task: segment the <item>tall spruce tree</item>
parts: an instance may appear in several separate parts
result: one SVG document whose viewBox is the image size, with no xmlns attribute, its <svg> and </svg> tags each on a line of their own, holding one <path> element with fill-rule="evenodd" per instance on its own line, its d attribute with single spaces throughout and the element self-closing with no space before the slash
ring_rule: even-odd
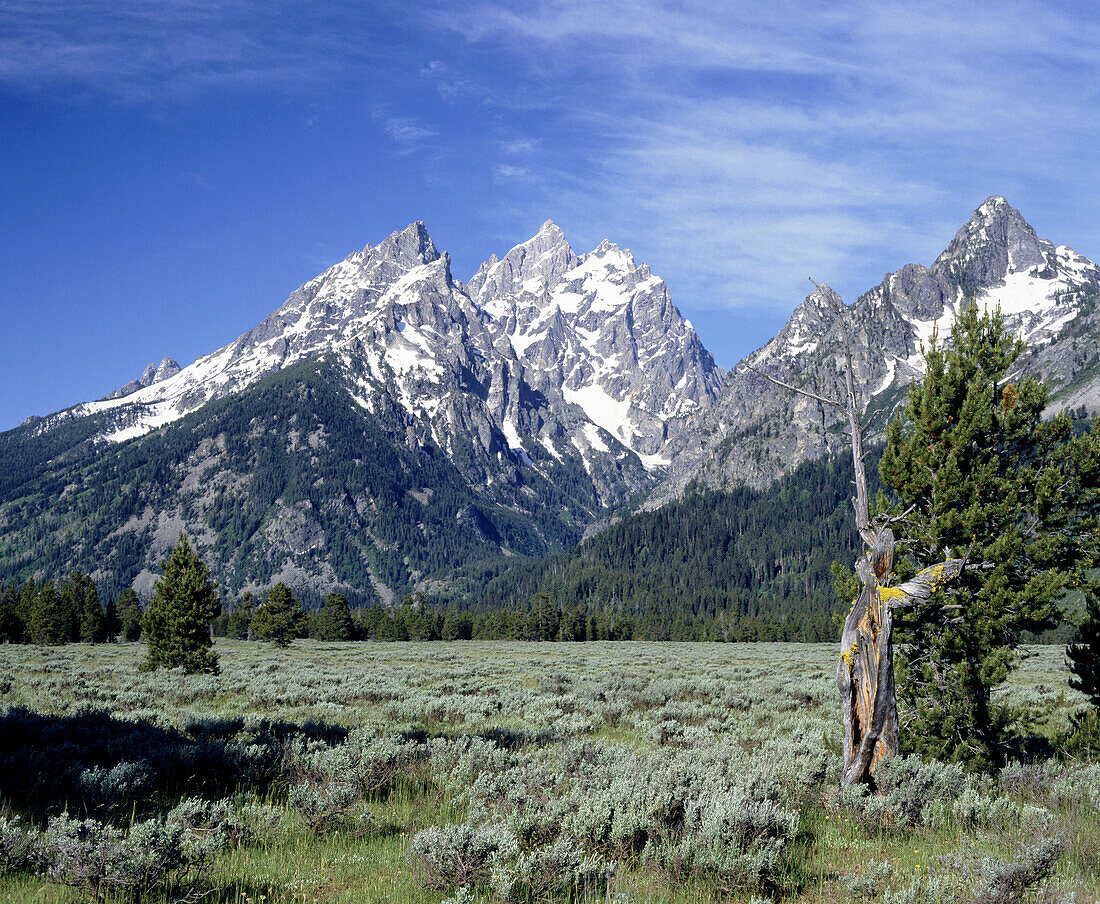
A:
<svg viewBox="0 0 1100 904">
<path fill-rule="evenodd" d="M 1048 397 L 1044 385 L 1030 376 L 1011 381 L 1006 375 L 1025 347 L 1006 333 L 1000 312 L 981 314 L 973 303 L 958 314 L 947 346 L 938 346 L 934 334 L 926 355 L 925 381 L 911 385 L 906 410 L 890 423 L 879 473 L 896 494 L 896 512 L 909 511 L 900 526 L 897 571 L 903 576 L 946 555 L 966 557 L 970 567 L 922 606 L 899 611 L 897 677 L 904 724 L 903 749 L 986 769 L 1002 758 L 1009 735 L 1009 714 L 993 705 L 990 694 L 1016 664 L 1016 652 L 1025 630 L 1042 631 L 1059 616 L 1055 601 L 1073 568 L 1095 549 L 1096 479 L 1100 443 L 1095 432 L 1073 440 L 1069 418 L 1042 419 Z"/>
<path fill-rule="evenodd" d="M 345 641 L 354 639 L 355 629 L 354 622 L 347 597 L 341 593 L 334 592 L 328 595 L 316 618 L 314 636 L 318 639 L 332 641 Z"/>
<path fill-rule="evenodd" d="M 135 591 L 128 586 L 121 593 L 116 603 L 119 625 L 119 631 L 124 640 L 131 642 L 139 640 L 141 635 L 141 628 L 142 610 L 140 601 Z"/>
<path fill-rule="evenodd" d="M 107 637 L 106 615 L 102 606 L 95 586 L 90 577 L 81 571 L 75 570 L 63 586 L 63 594 L 71 599 L 71 607 L 78 615 L 78 634 L 80 642 L 96 644 L 104 642 Z"/>
<path fill-rule="evenodd" d="M 1067 654 L 1071 671 L 1070 685 L 1088 696 L 1093 706 L 1100 709 L 1100 589 L 1094 584 L 1087 584 L 1085 588 L 1086 616 L 1079 629 L 1074 643 L 1067 648 Z"/>
<path fill-rule="evenodd" d="M 210 622 L 219 614 L 220 602 L 208 568 L 191 547 L 185 535 L 181 535 L 169 558 L 161 563 L 163 576 L 155 582 L 155 595 L 142 617 L 142 632 L 148 648 L 144 669 L 182 666 L 186 672 L 216 672 L 218 668 L 210 632 Z"/>
<path fill-rule="evenodd" d="M 278 646 L 286 646 L 303 632 L 306 624 L 306 617 L 288 585 L 280 581 L 267 591 L 252 620 L 252 625 L 255 636 L 261 640 L 271 641 Z"/>
</svg>

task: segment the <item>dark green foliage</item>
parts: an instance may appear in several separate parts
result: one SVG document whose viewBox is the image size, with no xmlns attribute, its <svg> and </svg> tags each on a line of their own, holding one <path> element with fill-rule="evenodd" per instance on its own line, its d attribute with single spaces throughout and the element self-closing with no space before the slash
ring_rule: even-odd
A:
<svg viewBox="0 0 1100 904">
<path fill-rule="evenodd" d="M 104 627 L 105 639 L 112 642 L 117 640 L 122 630 L 122 623 L 118 611 L 118 601 L 113 598 L 109 598 L 104 608 Z"/>
<path fill-rule="evenodd" d="M 0 585 L 0 642 L 18 643 L 63 644 L 77 641 L 100 643 L 110 638 L 109 628 L 115 607 L 102 607 L 97 588 L 86 574 L 78 570 L 58 583 L 48 579 L 39 586 L 29 579 L 20 588 L 14 584 Z"/>
<path fill-rule="evenodd" d="M 836 607 L 831 566 L 833 560 L 852 561 L 859 546 L 850 510 L 851 462 L 842 458 L 805 463 L 764 491 L 742 487 L 726 491 L 690 489 L 684 497 L 655 511 L 626 515 L 570 552 L 538 561 L 509 559 L 483 563 L 465 570 L 456 583 L 455 597 L 474 617 L 474 636 L 543 639 L 769 640 L 830 640 L 835 634 L 831 614 Z M 544 602 L 541 615 L 533 613 L 541 594 L 549 594 L 558 613 L 556 618 Z M 867 455 L 873 471 L 877 451 Z"/>
<path fill-rule="evenodd" d="M 1024 347 L 1006 333 L 1000 313 L 980 315 L 972 304 L 957 317 L 948 346 L 926 349 L 926 378 L 911 386 L 905 412 L 890 423 L 880 467 L 882 478 L 894 491 L 897 511 L 912 510 L 897 530 L 900 543 L 897 569 L 901 578 L 945 556 L 967 556 L 974 566 L 922 608 L 901 611 L 895 624 L 902 647 L 898 656 L 899 699 L 903 710 L 903 746 L 925 755 L 987 768 L 1003 757 L 1009 715 L 991 704 L 991 690 L 1006 679 L 1024 631 L 1040 631 L 1054 623 L 1059 613 L 1054 602 L 1094 536 L 1100 437 L 1095 433 L 1073 438 L 1069 418 L 1041 419 L 1048 396 L 1043 385 L 1030 376 L 1011 383 L 1005 376 Z"/>
<path fill-rule="evenodd" d="M 444 614 L 440 631 L 442 640 L 463 640 L 470 639 L 473 634 L 473 623 L 469 614 L 458 610 L 453 607 L 449 607 Z"/>
<path fill-rule="evenodd" d="M 62 586 L 62 594 L 68 598 L 68 604 L 79 616 L 78 638 L 83 643 L 103 643 L 108 637 L 106 614 L 101 604 L 95 586 L 87 575 L 78 570 L 72 573 L 69 578 Z"/>
<path fill-rule="evenodd" d="M 254 636 L 252 622 L 255 611 L 255 604 L 253 594 L 246 591 L 228 616 L 227 635 L 231 639 L 252 640 Z"/>
<path fill-rule="evenodd" d="M 32 643 L 46 645 L 66 644 L 76 638 L 76 613 L 71 607 L 69 597 L 58 592 L 52 581 L 46 581 L 38 589 L 32 605 L 27 635 Z"/>
<path fill-rule="evenodd" d="M 116 604 L 119 622 L 119 631 L 123 639 L 130 642 L 138 641 L 141 636 L 141 625 L 142 611 L 140 601 L 135 592 L 132 588 L 126 588 L 119 596 Z"/>
<path fill-rule="evenodd" d="M 305 631 L 306 617 L 288 585 L 280 581 L 266 592 L 252 619 L 252 630 L 258 639 L 272 642 L 278 646 L 286 646 Z"/>
<path fill-rule="evenodd" d="M 6 584 L 0 583 L 0 643 L 19 643 L 23 641 L 23 625 L 20 619 L 18 609 L 19 594 L 17 587 L 13 584 Z"/>
<path fill-rule="evenodd" d="M 185 535 L 181 535 L 169 558 L 160 564 L 164 575 L 155 582 L 155 595 L 142 617 L 142 631 L 148 650 L 145 669 L 181 667 L 188 672 L 217 672 L 217 664 L 210 634 L 210 622 L 219 614 L 220 602 L 206 565 L 192 549 Z"/>
<path fill-rule="evenodd" d="M 1073 673 L 1069 684 L 1089 697 L 1093 707 L 1100 708 L 1100 589 L 1094 583 L 1085 586 L 1086 612 L 1085 619 L 1079 628 L 1075 643 L 1067 648 L 1068 663 Z"/>
<path fill-rule="evenodd" d="M 355 627 L 347 597 L 341 593 L 332 593 L 326 599 L 324 604 L 315 619 L 311 635 L 321 640 L 340 641 L 354 640 L 355 632 Z"/>
<path fill-rule="evenodd" d="M 269 583 L 288 560 L 304 571 L 320 574 L 326 561 L 356 608 L 377 602 L 372 575 L 400 596 L 413 590 L 414 576 L 444 575 L 472 562 L 501 557 L 502 546 L 518 554 L 536 556 L 574 544 L 601 504 L 579 459 L 549 460 L 547 476 L 532 468 L 517 469 L 514 485 L 483 492 L 471 490 L 452 460 L 431 442 L 410 449 L 402 411 L 368 412 L 353 401 L 342 372 L 322 360 L 296 364 L 155 432 L 126 443 L 107 446 L 90 438 L 103 426 L 100 417 L 60 423 L 42 436 L 26 427 L 0 434 L 0 580 L 23 580 L 35 574 L 63 574 L 77 568 L 110 576 L 102 592 L 116 596 L 147 566 L 156 514 L 178 509 L 192 529 L 216 538 L 205 557 L 224 592 L 237 591 L 251 583 Z M 270 556 L 270 524 L 289 512 L 317 529 L 321 542 L 281 558 Z M 203 478 L 199 494 L 184 481 L 201 466 Z"/>
</svg>

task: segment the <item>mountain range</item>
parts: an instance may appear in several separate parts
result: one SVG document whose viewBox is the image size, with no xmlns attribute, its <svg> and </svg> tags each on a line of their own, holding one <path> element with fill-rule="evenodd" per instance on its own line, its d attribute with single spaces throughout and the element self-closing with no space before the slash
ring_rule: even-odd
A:
<svg viewBox="0 0 1100 904">
<path fill-rule="evenodd" d="M 611 515 L 676 499 L 688 486 L 762 488 L 801 463 L 837 451 L 844 443 L 842 425 L 831 407 L 782 389 L 759 374 L 839 398 L 841 341 L 836 297 L 828 285 L 813 290 L 774 339 L 726 373 L 715 362 L 659 277 L 609 241 L 578 257 L 552 221 L 499 259 L 494 254 L 463 284 L 419 221 L 344 259 L 298 289 L 254 329 L 184 368 L 168 357 L 112 393 L 0 434 L 0 579 L 52 576 L 80 567 L 106 585 L 150 592 L 158 561 L 182 530 L 192 537 L 229 597 L 284 579 L 309 597 L 344 588 L 358 601 L 391 602 L 415 587 L 444 593 L 449 575 L 473 559 L 542 555 L 568 546 Z M 984 201 L 930 267 L 909 263 L 841 310 L 856 338 L 856 380 L 879 429 L 922 370 L 921 345 L 947 334 L 954 314 L 967 299 L 999 308 L 1029 347 L 1018 368 L 1047 378 L 1056 404 L 1096 409 L 1100 400 L 1100 268 L 1070 248 L 1045 241 L 1003 197 Z"/>
</svg>

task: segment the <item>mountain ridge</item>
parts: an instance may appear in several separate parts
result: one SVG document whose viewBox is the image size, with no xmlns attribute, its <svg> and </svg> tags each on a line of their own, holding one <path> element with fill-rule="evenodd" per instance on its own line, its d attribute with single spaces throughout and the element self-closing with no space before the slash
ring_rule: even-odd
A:
<svg viewBox="0 0 1100 904">
<path fill-rule="evenodd" d="M 113 394 L 0 433 L 0 580 L 73 568 L 116 569 L 119 580 L 145 587 L 173 532 L 189 531 L 230 593 L 282 575 L 314 595 L 339 587 L 389 602 L 414 588 L 443 590 L 457 557 L 541 556 L 575 543 L 617 512 L 679 498 L 687 487 L 764 487 L 803 462 L 844 450 L 843 424 L 827 406 L 775 387 L 751 368 L 838 399 L 840 340 L 833 291 L 825 284 L 808 295 L 773 339 L 725 373 L 672 302 L 666 283 L 608 239 L 579 256 L 549 219 L 531 238 L 481 264 L 467 283 L 453 277 L 450 256 L 437 248 L 421 220 L 351 254 L 301 286 L 251 330 L 182 369 L 170 358 Z M 1041 239 L 1007 200 L 994 195 L 978 207 L 931 265 L 905 264 L 843 309 L 856 337 L 855 371 L 872 419 L 896 408 L 910 379 L 921 377 L 921 343 L 944 332 L 967 297 L 1003 306 L 1009 327 L 1031 343 L 1017 370 L 1048 378 L 1059 401 L 1100 400 L 1100 268 L 1068 247 Z M 428 556 L 420 546 L 433 543 L 450 552 Z M 361 462 L 388 461 L 389 475 Z"/>
<path fill-rule="evenodd" d="M 1068 399 L 1079 386 L 1076 379 L 1094 365 L 1096 344 L 1068 349 L 1057 338 L 1075 331 L 1100 338 L 1100 322 L 1095 303 L 1100 290 L 1100 267 L 1068 247 L 1040 239 L 1019 212 L 996 194 L 981 204 L 930 267 L 908 263 L 842 309 L 852 332 L 856 383 L 866 407 L 893 410 L 909 382 L 924 375 L 921 348 L 937 333 L 941 342 L 948 337 L 953 316 L 969 298 L 985 308 L 1001 307 L 1009 330 L 1030 344 L 1015 373 L 1034 373 L 1050 381 L 1054 390 Z M 840 413 L 821 403 L 776 386 L 758 371 L 831 399 L 843 398 L 842 373 L 838 365 L 843 349 L 832 289 L 825 284 L 810 293 L 773 339 L 735 365 L 709 413 L 682 432 L 673 447 L 673 472 L 647 505 L 651 507 L 676 496 L 693 480 L 711 487 L 731 486 L 742 481 L 760 488 L 805 460 L 840 451 L 846 442 Z"/>
</svg>

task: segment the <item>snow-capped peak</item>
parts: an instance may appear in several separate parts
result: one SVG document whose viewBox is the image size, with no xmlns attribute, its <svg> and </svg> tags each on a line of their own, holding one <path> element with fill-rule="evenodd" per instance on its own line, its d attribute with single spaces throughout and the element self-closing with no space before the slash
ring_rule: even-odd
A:
<svg viewBox="0 0 1100 904">
<path fill-rule="evenodd" d="M 129 396 L 80 405 L 63 417 L 110 412 L 109 440 L 122 441 L 169 423 L 213 400 L 245 389 L 266 375 L 307 358 L 329 354 L 344 365 L 353 401 L 381 417 L 398 415 L 408 443 L 432 443 L 460 461 L 472 485 L 489 486 L 508 478 L 497 458 L 527 468 L 579 458 L 602 492 L 637 491 L 648 471 L 666 462 L 661 451 L 692 415 L 712 404 L 722 376 L 691 327 L 673 306 L 665 284 L 609 240 L 579 259 L 558 227 L 548 219 L 533 237 L 483 264 L 466 287 L 451 278 L 449 255 L 439 252 L 421 221 L 345 257 L 291 294 L 285 303 L 243 336 L 176 373 L 162 364 Z"/>
</svg>

